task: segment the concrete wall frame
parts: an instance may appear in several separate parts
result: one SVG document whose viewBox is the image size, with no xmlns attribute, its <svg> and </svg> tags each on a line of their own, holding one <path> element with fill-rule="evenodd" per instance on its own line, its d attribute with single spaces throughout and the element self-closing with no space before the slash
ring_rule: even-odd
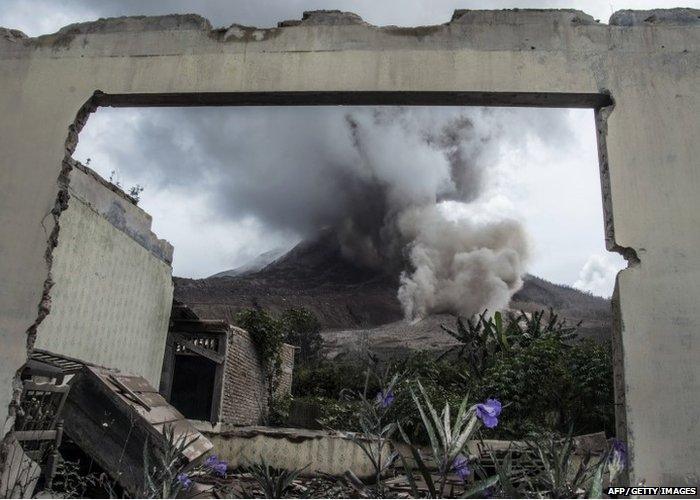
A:
<svg viewBox="0 0 700 500">
<path fill-rule="evenodd" d="M 471 104 L 582 107 L 596 108 L 607 245 L 626 256 L 631 265 L 619 274 L 616 287 L 618 382 L 620 429 L 628 441 L 632 463 L 630 482 L 669 485 L 696 484 L 700 479 L 700 307 L 700 209 L 697 194 L 700 189 L 700 101 L 700 10 L 617 11 L 606 25 L 577 10 L 534 10 L 459 11 L 444 25 L 410 28 L 371 26 L 354 14 L 329 11 L 305 13 L 303 19 L 264 29 L 234 25 L 216 30 L 203 18 L 193 15 L 104 19 L 69 26 L 54 34 L 30 38 L 15 30 L 0 29 L 0 297 L 0 420 L 11 426 L 13 381 L 35 339 L 37 326 L 50 311 L 52 249 L 60 235 L 60 214 L 65 207 L 71 155 L 80 129 L 96 106 L 267 104 Z"/>
</svg>

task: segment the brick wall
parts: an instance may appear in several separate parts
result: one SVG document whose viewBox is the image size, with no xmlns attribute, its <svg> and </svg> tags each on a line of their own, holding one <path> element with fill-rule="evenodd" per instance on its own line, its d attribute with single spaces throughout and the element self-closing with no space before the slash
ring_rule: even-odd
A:
<svg viewBox="0 0 700 500">
<path fill-rule="evenodd" d="M 247 332 L 239 328 L 232 327 L 228 339 L 228 347 L 225 364 L 221 413 L 221 422 L 236 425 L 255 425 L 260 424 L 268 402 L 266 385 L 255 345 Z M 277 391 L 278 395 L 290 394 L 291 390 L 292 375 L 294 359 L 294 348 L 285 343 L 282 354 L 282 377 Z"/>
</svg>

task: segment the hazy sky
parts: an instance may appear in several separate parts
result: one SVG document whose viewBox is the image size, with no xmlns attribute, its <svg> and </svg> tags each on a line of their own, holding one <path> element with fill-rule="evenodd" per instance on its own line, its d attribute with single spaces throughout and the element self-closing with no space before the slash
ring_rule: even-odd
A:
<svg viewBox="0 0 700 500">
<path fill-rule="evenodd" d="M 549 8 L 570 8 L 582 10 L 606 23 L 614 10 L 632 9 L 670 8 L 675 6 L 700 7 L 700 0 L 679 0 L 679 2 L 658 0 L 403 0 L 158 0 L 3 0 L 3 7 L 0 11 L 0 26 L 20 29 L 31 36 L 53 32 L 66 24 L 113 16 L 179 13 L 197 13 L 209 19 L 214 26 L 224 26 L 234 23 L 264 27 L 275 26 L 279 20 L 299 19 L 303 10 L 338 9 L 357 13 L 370 23 L 381 25 L 415 25 L 438 24 L 447 22 L 455 9 Z"/>
<path fill-rule="evenodd" d="M 301 236 L 296 225 L 285 228 L 284 218 L 276 218 L 255 205 L 255 196 L 246 196 L 245 183 L 253 181 L 241 174 L 246 163 L 260 165 L 291 157 L 304 162 L 304 147 L 324 148 L 314 131 L 320 122 L 331 127 L 342 118 L 337 108 L 293 109 L 212 108 L 208 109 L 102 109 L 92 116 L 80 138 L 77 160 L 91 159 L 91 166 L 104 175 L 116 170 L 117 179 L 126 187 L 138 183 L 145 186 L 141 206 L 153 215 L 155 232 L 175 244 L 174 274 L 200 278 L 238 265 L 266 250 L 291 244 Z M 480 198 L 472 204 L 473 213 L 506 215 L 523 221 L 533 241 L 534 254 L 528 269 L 534 274 L 559 283 L 565 283 L 603 295 L 611 294 L 615 274 L 625 263 L 619 256 L 605 252 L 593 117 L 591 110 L 527 110 L 496 110 L 491 124 L 508 130 L 489 166 L 489 177 Z M 606 23 L 613 10 L 673 7 L 673 2 L 645 0 L 512 1 L 324 0 L 151 1 L 141 0 L 4 0 L 0 15 L 0 26 L 19 29 L 32 36 L 53 32 L 67 24 L 111 16 L 197 12 L 210 20 L 215 27 L 235 23 L 265 27 L 286 19 L 299 19 L 303 10 L 338 9 L 356 12 L 368 22 L 379 25 L 420 25 L 445 23 L 456 8 L 577 8 Z M 222 182 L 237 198 L 225 204 L 223 200 L 229 192 L 221 189 Z M 683 6 L 700 7 L 700 0 L 685 1 Z M 452 109 L 430 111 L 434 114 L 460 112 Z"/>
</svg>

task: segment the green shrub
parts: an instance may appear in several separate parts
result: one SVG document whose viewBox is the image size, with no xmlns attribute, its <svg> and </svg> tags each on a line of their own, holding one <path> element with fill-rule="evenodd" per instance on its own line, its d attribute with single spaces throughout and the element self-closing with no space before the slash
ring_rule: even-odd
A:
<svg viewBox="0 0 700 500">
<path fill-rule="evenodd" d="M 358 432 L 361 430 L 358 417 L 357 417 L 360 406 L 360 401 L 346 401 L 335 398 L 313 397 L 307 397 L 303 398 L 294 398 L 297 400 L 307 401 L 316 405 L 320 408 L 321 417 L 317 421 L 325 429 L 341 430 Z"/>
<path fill-rule="evenodd" d="M 491 317 L 487 316 L 487 310 L 480 314 L 466 319 L 459 317 L 456 322 L 456 328 L 452 329 L 441 325 L 443 330 L 460 342 L 459 346 L 452 347 L 446 354 L 456 353 L 457 358 L 465 363 L 468 376 L 478 379 L 482 378 L 486 370 L 493 365 L 500 355 L 506 354 L 515 349 L 521 348 L 540 338 L 553 338 L 560 342 L 575 340 L 577 330 L 581 323 L 570 325 L 566 319 L 560 319 L 551 307 L 548 312 L 543 310 L 528 314 L 524 312 L 503 314 L 497 311 Z"/>
<path fill-rule="evenodd" d="M 614 411 L 612 387 L 612 366 L 609 348 L 589 342 L 569 346 L 555 338 L 539 338 L 525 347 L 498 358 L 493 366 L 487 370 L 477 389 L 480 397 L 496 397 L 509 404 L 504 410 L 502 433 L 508 436 L 519 437 L 535 430 L 549 430 L 565 434 L 572 426 L 576 433 L 594 432 L 604 430 L 613 433 Z"/>
<path fill-rule="evenodd" d="M 324 360 L 312 365 L 295 367 L 293 375 L 292 392 L 296 396 L 311 396 L 325 398 L 340 399 L 342 391 L 360 391 L 364 388 L 366 363 L 358 363 L 354 364 Z M 372 385 L 370 389 L 378 391 L 379 387 Z"/>
<path fill-rule="evenodd" d="M 295 362 L 296 366 L 306 366 L 318 362 L 323 344 L 323 340 L 320 334 L 321 328 L 320 322 L 312 312 L 302 308 L 292 308 L 285 311 L 280 318 L 286 342 L 298 348 L 295 358 Z"/>
<path fill-rule="evenodd" d="M 486 437 L 520 438 L 529 433 L 546 431 L 566 434 L 572 426 L 575 433 L 604 431 L 613 435 L 614 413 L 610 346 L 587 341 L 574 341 L 576 326 L 572 326 L 552 312 L 541 311 L 530 315 L 520 314 L 488 318 L 484 315 L 468 320 L 460 320 L 453 333 L 462 341 L 470 344 L 471 350 L 458 347 L 441 359 L 430 352 L 416 352 L 402 359 L 391 362 L 386 369 L 391 373 L 401 374 L 401 380 L 394 389 L 395 401 L 388 415 L 391 421 L 398 421 L 416 443 L 426 444 L 427 439 L 411 398 L 409 380 L 419 380 L 432 402 L 442 407 L 445 403 L 456 404 L 468 395 L 473 401 L 494 397 L 504 402 L 502 425 L 496 430 L 484 430 Z M 293 390 L 295 397 L 318 397 L 323 410 L 323 425 L 340 430 L 360 431 L 352 401 L 341 401 L 342 393 L 363 391 L 366 369 L 374 369 L 371 362 L 342 363 L 322 361 L 315 364 L 297 368 L 294 375 Z M 375 395 L 381 388 L 370 385 L 367 394 Z"/>
<path fill-rule="evenodd" d="M 280 379 L 282 362 L 281 353 L 284 340 L 284 332 L 282 322 L 275 318 L 265 310 L 257 309 L 244 309 L 235 316 L 235 324 L 244 329 L 249 333 L 256 348 L 266 380 L 268 395 L 268 401 L 272 401 Z"/>
<path fill-rule="evenodd" d="M 296 400 L 306 400 L 319 406 L 322 416 L 318 422 L 324 427 L 339 430 L 361 432 L 358 416 L 359 399 L 347 399 L 352 394 L 364 393 L 367 370 L 376 371 L 377 367 L 368 361 L 360 365 L 339 364 L 327 361 L 311 367 L 303 367 L 295 371 L 294 395 Z M 417 443 L 428 444 L 428 437 L 420 423 L 420 417 L 417 413 L 410 393 L 413 382 L 420 380 L 431 400 L 443 407 L 445 403 L 458 404 L 464 396 L 463 381 L 455 364 L 447 361 L 436 361 L 433 353 L 425 352 L 416 352 L 404 359 L 395 361 L 385 370 L 389 373 L 401 374 L 401 378 L 393 388 L 395 399 L 387 414 L 387 421 L 400 422 L 407 434 Z M 381 390 L 376 377 L 370 377 L 367 389 L 367 394 L 371 399 Z"/>
<path fill-rule="evenodd" d="M 274 426 L 282 427 L 287 425 L 290 413 L 292 401 L 293 399 L 291 395 L 286 394 L 284 395 L 277 395 L 269 402 L 265 425 Z"/>
</svg>

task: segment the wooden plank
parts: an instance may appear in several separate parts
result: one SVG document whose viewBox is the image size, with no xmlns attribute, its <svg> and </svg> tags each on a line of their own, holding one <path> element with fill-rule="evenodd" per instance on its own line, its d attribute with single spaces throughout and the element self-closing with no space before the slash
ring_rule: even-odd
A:
<svg viewBox="0 0 700 500">
<path fill-rule="evenodd" d="M 160 394 L 156 393 L 139 393 L 140 398 L 146 402 L 150 407 L 154 409 L 161 406 L 170 406 L 166 399 Z"/>
<path fill-rule="evenodd" d="M 454 91 L 396 90 L 366 91 L 348 90 L 318 91 L 255 92 L 233 92 L 129 93 L 116 94 L 96 93 L 92 101 L 98 106 L 123 107 L 172 106 L 292 106 L 328 105 L 381 106 L 392 105 L 409 106 L 496 106 L 519 107 L 590 108 L 595 109 L 611 105 L 611 96 L 600 93 L 472 91 Z"/>
<path fill-rule="evenodd" d="M 168 405 L 169 406 L 161 406 L 153 408 L 149 411 L 142 407 L 138 406 L 134 407 L 137 413 L 141 416 L 148 422 L 155 425 L 156 424 L 171 422 L 184 419 L 185 417 L 173 407 Z"/>
<path fill-rule="evenodd" d="M 60 368 L 48 363 L 42 361 L 37 359 L 29 359 L 25 366 L 28 371 L 32 375 L 43 376 L 51 378 L 60 378 L 64 376 L 64 371 Z"/>
<path fill-rule="evenodd" d="M 212 401 L 209 418 L 210 422 L 216 422 L 220 421 L 221 408 L 223 395 L 223 384 L 225 364 L 221 363 L 216 368 L 214 378 L 214 384 L 212 392 Z M 222 354 L 225 360 L 225 354 Z"/>
<path fill-rule="evenodd" d="M 152 392 L 157 393 L 158 391 L 150 385 L 150 384 L 145 378 L 138 376 L 127 375 L 121 374 L 113 374 L 112 376 L 120 382 L 130 390 L 136 393 L 145 393 Z"/>
<path fill-rule="evenodd" d="M 56 354 L 49 351 L 34 348 L 30 356 L 31 359 L 35 359 L 54 366 L 61 369 L 66 374 L 74 373 L 81 370 L 86 363 L 81 360 L 63 355 Z"/>
<path fill-rule="evenodd" d="M 110 375 L 109 378 L 110 382 L 114 383 L 127 397 L 127 399 L 130 399 L 140 405 L 148 411 L 152 408 L 143 400 L 139 396 L 120 380 L 114 376 Z"/>
</svg>

